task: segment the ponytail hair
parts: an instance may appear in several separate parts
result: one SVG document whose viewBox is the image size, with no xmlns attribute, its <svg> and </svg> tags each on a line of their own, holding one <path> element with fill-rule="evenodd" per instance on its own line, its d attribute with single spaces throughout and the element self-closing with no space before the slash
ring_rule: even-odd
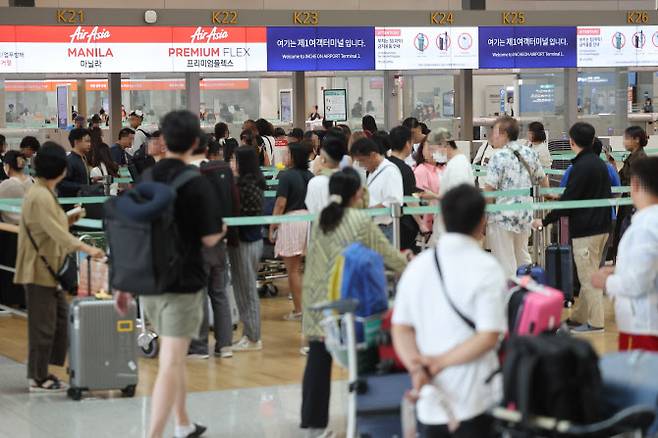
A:
<svg viewBox="0 0 658 438">
<path fill-rule="evenodd" d="M 339 226 L 344 215 L 345 208 L 348 208 L 350 202 L 361 186 L 361 181 L 357 172 L 353 169 L 349 167 L 335 173 L 330 179 L 329 184 L 330 201 L 329 205 L 322 210 L 319 223 L 320 229 L 326 234 L 334 230 Z"/>
<path fill-rule="evenodd" d="M 2 160 L 2 163 L 8 165 L 10 169 L 16 172 L 22 172 L 26 165 L 26 161 L 22 153 L 16 150 L 11 150 L 7 152 Z"/>
</svg>

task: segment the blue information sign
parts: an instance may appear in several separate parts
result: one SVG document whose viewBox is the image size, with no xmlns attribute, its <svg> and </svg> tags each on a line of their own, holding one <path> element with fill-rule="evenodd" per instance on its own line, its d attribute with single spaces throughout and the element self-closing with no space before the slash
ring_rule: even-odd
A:
<svg viewBox="0 0 658 438">
<path fill-rule="evenodd" d="M 303 71 L 374 70 L 375 66 L 374 43 L 374 27 L 369 27 L 267 27 L 267 57 L 268 71 Z"/>
<path fill-rule="evenodd" d="M 576 27 L 479 27 L 479 68 L 571 68 L 577 66 L 577 44 Z"/>
</svg>

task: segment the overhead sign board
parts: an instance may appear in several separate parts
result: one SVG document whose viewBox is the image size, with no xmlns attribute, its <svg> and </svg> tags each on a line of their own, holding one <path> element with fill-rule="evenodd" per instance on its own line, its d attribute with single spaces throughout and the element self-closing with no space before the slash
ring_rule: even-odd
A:
<svg viewBox="0 0 658 438">
<path fill-rule="evenodd" d="M 85 72 L 100 73 L 123 72 L 179 72 L 198 71 L 221 72 L 265 71 L 267 67 L 266 58 L 266 31 L 264 27 L 168 27 L 102 26 L 0 26 L 0 73 L 80 73 Z"/>
<path fill-rule="evenodd" d="M 374 70 L 374 28 L 370 27 L 269 27 L 267 31 L 267 71 L 325 71 L 348 70 Z"/>
<path fill-rule="evenodd" d="M 658 66 L 658 26 L 607 26 L 584 26 L 577 29 L 578 39 L 578 66 L 583 67 L 615 67 L 638 66 Z"/>
<path fill-rule="evenodd" d="M 377 70 L 433 69 L 443 69 L 478 68 L 478 29 L 474 27 L 377 27 L 375 31 L 375 53 Z"/>
<path fill-rule="evenodd" d="M 479 68 L 573 68 L 577 66 L 576 27 L 479 27 Z"/>
</svg>

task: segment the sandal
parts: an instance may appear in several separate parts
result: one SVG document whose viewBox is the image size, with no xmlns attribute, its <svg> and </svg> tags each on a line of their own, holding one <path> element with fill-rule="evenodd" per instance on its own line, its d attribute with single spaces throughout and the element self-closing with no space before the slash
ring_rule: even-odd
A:
<svg viewBox="0 0 658 438">
<path fill-rule="evenodd" d="M 48 375 L 45 380 L 39 381 L 31 378 L 29 390 L 30 392 L 53 393 L 65 391 L 67 389 L 67 385 L 60 381 L 56 376 L 52 375 Z"/>
</svg>

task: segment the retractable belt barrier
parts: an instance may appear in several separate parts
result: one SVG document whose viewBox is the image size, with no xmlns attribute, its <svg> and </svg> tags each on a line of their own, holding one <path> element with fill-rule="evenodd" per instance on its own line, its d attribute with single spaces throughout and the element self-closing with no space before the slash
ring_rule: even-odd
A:
<svg viewBox="0 0 658 438">
<path fill-rule="evenodd" d="M 487 204 L 486 212 L 519 211 L 529 210 L 534 211 L 540 211 L 566 209 L 599 208 L 626 205 L 632 205 L 632 201 L 629 197 L 619 198 L 566 201 L 529 202 L 506 204 Z M 317 215 L 311 214 L 299 215 L 256 216 L 244 217 L 224 217 L 224 223 L 229 226 L 243 226 L 264 225 L 297 222 L 311 222 L 316 219 Z M 424 206 L 408 206 L 402 208 L 402 215 L 431 214 L 440 213 L 440 206 L 437 204 Z M 486 197 L 497 197 L 530 196 L 531 188 L 493 192 L 483 192 Z M 0 199 L 0 211 L 15 213 L 21 213 L 20 203 L 22 199 Z M 75 224 L 86 228 L 102 230 L 102 221 L 97 219 L 82 219 Z M 391 208 L 363 209 L 365 214 L 372 217 L 379 216 L 389 216 L 393 213 Z M 93 197 L 91 198 L 61 198 L 60 202 L 70 204 L 80 203 L 84 204 L 87 199 L 92 199 L 96 203 L 104 202 L 103 197 Z M 560 194 L 564 189 L 555 189 L 549 188 L 540 190 L 540 194 Z M 629 187 L 615 187 L 612 193 L 629 193 Z M 412 198 L 414 203 L 418 203 L 418 199 Z"/>
</svg>

